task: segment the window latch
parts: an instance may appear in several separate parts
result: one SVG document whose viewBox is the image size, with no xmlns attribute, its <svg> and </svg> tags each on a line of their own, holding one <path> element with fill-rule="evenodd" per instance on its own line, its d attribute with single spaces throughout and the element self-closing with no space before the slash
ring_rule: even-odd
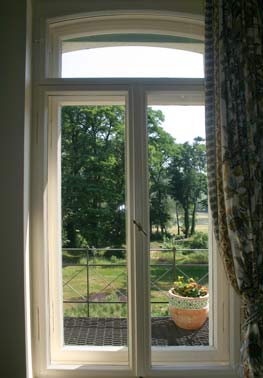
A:
<svg viewBox="0 0 263 378">
<path fill-rule="evenodd" d="M 133 222 L 137 227 L 138 231 L 141 232 L 146 236 L 147 236 L 147 235 L 146 231 L 145 231 L 140 223 L 136 222 L 136 220 L 133 220 Z"/>
</svg>

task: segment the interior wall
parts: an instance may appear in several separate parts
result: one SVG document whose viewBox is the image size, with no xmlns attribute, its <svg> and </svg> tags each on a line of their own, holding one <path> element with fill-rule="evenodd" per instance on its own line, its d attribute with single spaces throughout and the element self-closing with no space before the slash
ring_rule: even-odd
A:
<svg viewBox="0 0 263 378">
<path fill-rule="evenodd" d="M 0 313 L 1 335 L 1 377 L 6 378 L 24 378 L 30 375 L 30 368 L 26 369 L 26 360 L 30 365 L 30 360 L 26 350 L 26 337 L 30 336 L 30 330 L 26 327 L 25 316 L 25 308 L 29 316 L 29 307 L 26 296 L 29 283 L 28 276 L 25 280 L 28 269 L 28 247 L 27 243 L 28 229 L 29 186 L 30 90 L 30 25 L 31 21 L 29 0 L 10 0 L 1 5 L 1 34 L 3 43 L 1 57 L 2 77 L 0 89 L 1 107 L 0 146 L 0 159 L 1 181 L 0 189 L 1 207 L 0 227 L 1 245 L 1 260 L 0 269 L 1 291 L 1 309 Z M 74 14 L 84 12 L 117 9 L 152 9 L 166 11 L 176 11 L 182 14 L 190 13 L 201 19 L 203 14 L 203 1 L 197 0 L 178 1 L 174 0 L 99 0 L 95 2 L 91 0 L 35 0 L 34 27 L 36 36 L 41 22 L 49 17 L 56 17 L 65 14 Z"/>
<path fill-rule="evenodd" d="M 27 0 L 11 0 L 1 5 L 1 36 L 2 40 L 0 97 L 1 101 L 0 148 L 0 163 L 1 181 L 0 188 L 1 208 L 0 226 L 1 254 L 0 273 L 1 301 L 0 322 L 1 336 L 0 349 L 1 368 L 0 376 L 4 378 L 25 378 L 27 373 L 26 365 L 25 320 L 24 260 L 25 252 L 25 217 L 28 212 L 28 200 L 26 200 L 24 187 L 28 193 L 29 181 L 29 176 L 23 176 L 28 170 L 28 159 L 26 159 L 26 171 L 25 167 L 25 147 L 29 152 L 30 94 L 30 67 L 27 71 L 27 83 L 25 78 L 26 66 L 30 59 L 30 53 L 26 60 L 27 12 Z M 27 98 L 27 111 L 25 111 L 25 102 Z"/>
<path fill-rule="evenodd" d="M 151 9 L 163 11 L 175 11 L 183 15 L 192 14 L 203 19 L 204 9 L 204 0 L 99 0 L 95 1 L 91 0 L 48 0 L 36 0 L 36 15 L 44 18 L 59 17 L 63 14 L 76 14 L 85 12 L 123 9 L 140 9 L 138 10 L 146 9 L 144 10 Z"/>
</svg>

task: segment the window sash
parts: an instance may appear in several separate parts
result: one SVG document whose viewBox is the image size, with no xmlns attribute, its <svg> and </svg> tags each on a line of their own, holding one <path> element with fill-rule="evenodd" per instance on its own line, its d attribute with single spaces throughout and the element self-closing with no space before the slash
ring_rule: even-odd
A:
<svg viewBox="0 0 263 378">
<path fill-rule="evenodd" d="M 149 298 L 149 282 L 146 286 L 142 277 L 149 276 L 148 265 L 148 253 L 136 253 L 136 251 L 146 251 L 150 248 L 147 239 L 141 237 L 141 232 L 137 237 L 131 219 L 139 220 L 148 232 L 148 202 L 147 183 L 140 185 L 147 176 L 147 163 L 148 159 L 146 145 L 147 136 L 146 113 L 146 93 L 151 98 L 158 101 L 158 93 L 165 93 L 167 98 L 179 100 L 181 95 L 202 99 L 203 85 L 202 79 L 176 79 L 167 81 L 162 79 L 139 80 L 128 79 L 104 80 L 97 79 L 89 80 L 57 80 L 49 80 L 49 84 L 42 87 L 39 94 L 39 109 L 36 115 L 36 132 L 34 136 L 34 148 L 33 153 L 36 157 L 33 170 L 34 184 L 34 204 L 38 204 L 39 212 L 35 216 L 34 228 L 36 232 L 34 247 L 43 252 L 34 257 L 35 277 L 37 283 L 34 292 L 35 312 L 35 342 L 37 346 L 39 366 L 46 370 L 49 365 L 52 369 L 56 366 L 83 364 L 90 369 L 99 361 L 80 358 L 79 351 L 74 352 L 67 361 L 59 355 L 50 360 L 50 352 L 49 328 L 52 327 L 53 315 L 52 301 L 47 290 L 52 275 L 57 275 L 55 270 L 51 275 L 47 270 L 49 259 L 48 249 L 49 229 L 54 229 L 50 223 L 49 205 L 50 196 L 50 189 L 57 196 L 57 179 L 53 182 L 48 173 L 48 169 L 53 168 L 52 175 L 59 175 L 57 168 L 49 164 L 49 144 L 54 142 L 55 135 L 49 134 L 56 129 L 56 121 L 52 115 L 57 114 L 58 101 L 69 99 L 79 104 L 80 100 L 91 91 L 100 97 L 115 93 L 117 96 L 126 92 L 128 113 L 127 128 L 127 155 L 129 156 L 126 171 L 128 177 L 138 177 L 137 181 L 130 180 L 127 186 L 134 189 L 127 192 L 127 200 L 130 205 L 130 212 L 127 216 L 129 227 L 129 240 L 131 253 L 133 257 L 129 263 L 129 287 L 136 288 L 129 295 L 129 309 L 144 308 L 145 318 L 141 318 L 141 311 L 137 311 L 129 317 L 131 331 L 129 349 L 129 365 L 125 368 L 122 360 L 117 362 L 122 363 L 117 370 L 112 366 L 113 359 L 108 360 L 111 368 L 129 375 L 155 375 L 162 370 L 164 375 L 174 372 L 177 366 L 183 367 L 186 363 L 198 366 L 229 365 L 228 340 L 228 289 L 219 261 L 214 259 L 217 268 L 214 275 L 215 289 L 214 301 L 218 310 L 214 325 L 216 334 L 214 346 L 194 348 L 186 347 L 177 347 L 164 351 L 153 348 L 154 366 L 151 368 L 150 322 L 150 309 L 144 298 Z M 220 325 L 223 320 L 225 331 L 223 335 Z M 57 151 L 53 151 L 51 161 L 56 158 Z M 105 354 L 101 356 L 105 364 L 108 358 Z M 50 204 L 51 208 L 57 207 L 56 202 Z M 68 348 L 64 348 L 64 352 L 73 353 Z M 96 367 L 103 370 L 103 375 L 107 374 L 104 368 Z M 53 107 L 53 111 L 48 111 L 49 106 Z M 164 366 L 159 369 L 157 365 Z M 215 252 L 215 244 L 212 248 Z"/>
<path fill-rule="evenodd" d="M 159 36 L 160 40 L 162 36 L 181 37 L 191 39 L 204 40 L 204 32 L 202 23 L 197 19 L 187 20 L 175 14 L 168 16 L 159 12 L 149 11 L 145 12 L 141 11 L 134 11 L 130 12 L 126 10 L 125 12 L 121 11 L 116 12 L 112 11 L 108 12 L 94 12 L 89 14 L 89 17 L 81 17 L 75 18 L 73 23 L 71 17 L 67 20 L 64 16 L 63 20 L 54 19 L 48 21 L 48 32 L 45 45 L 41 50 L 43 61 L 40 56 L 41 71 L 44 77 L 56 78 L 61 77 L 62 42 L 71 38 L 87 37 L 96 35 L 111 34 L 125 34 L 134 31 L 138 31 L 142 34 L 147 34 L 152 33 Z M 162 43 L 162 46 L 178 48 L 190 51 L 203 53 L 203 44 L 190 43 L 184 44 L 166 43 Z M 158 31 L 156 31 L 156 26 L 158 22 Z"/>
</svg>

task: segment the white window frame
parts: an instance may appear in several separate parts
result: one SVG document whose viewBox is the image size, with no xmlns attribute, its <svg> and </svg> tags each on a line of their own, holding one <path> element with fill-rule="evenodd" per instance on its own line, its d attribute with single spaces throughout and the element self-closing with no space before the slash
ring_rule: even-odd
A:
<svg viewBox="0 0 263 378">
<path fill-rule="evenodd" d="M 159 12 L 149 11 L 141 12 L 143 11 L 121 11 L 117 12 L 109 11 L 104 13 L 98 12 L 94 12 L 85 17 L 66 20 L 57 18 L 49 21 L 47 27 L 47 38 L 45 46 L 44 56 L 42 56 L 42 61 L 46 63 L 42 70 L 46 77 L 54 78 L 61 77 L 61 66 L 62 44 L 63 40 L 79 37 L 106 34 L 116 34 L 131 33 L 131 32 L 174 36 L 193 38 L 203 40 L 203 24 L 202 20 L 186 18 L 171 13 L 165 14 Z M 194 44 L 181 44 L 177 43 L 176 48 L 190 51 L 203 52 L 202 46 Z M 161 43 L 161 47 L 171 47 L 175 48 L 175 45 L 171 43 Z M 149 42 L 148 46 L 157 45 Z"/>
<path fill-rule="evenodd" d="M 129 365 L 96 365 L 96 361 L 81 361 L 78 357 L 66 363 L 58 359 L 52 362 L 50 356 L 50 333 L 53 310 L 50 299 L 50 273 L 49 269 L 50 189 L 55 194 L 56 182 L 51 183 L 49 173 L 49 148 L 51 137 L 49 125 L 55 120 L 49 118 L 52 112 L 48 111 L 50 98 L 62 96 L 83 96 L 90 92 L 98 91 L 100 95 L 115 92 L 128 93 L 128 107 L 130 116 L 128 120 L 129 128 L 127 151 L 132 156 L 135 144 L 137 151 L 137 159 L 131 159 L 127 167 L 127 174 L 133 173 L 142 178 L 146 177 L 147 153 L 145 146 L 147 137 L 146 133 L 141 134 L 141 127 L 146 121 L 145 110 L 147 93 L 160 104 L 157 92 L 167 93 L 166 103 L 170 97 L 171 103 L 178 102 L 181 95 L 187 92 L 192 103 L 201 94 L 194 90 L 203 87 L 203 79 L 140 79 L 140 81 L 131 79 L 45 79 L 45 75 L 56 78 L 59 73 L 58 57 L 61 38 L 66 35 L 68 25 L 74 26 L 74 21 L 58 29 L 60 34 L 47 39 L 48 42 L 41 46 L 36 61 L 45 55 L 55 57 L 51 64 L 45 64 L 41 83 L 35 89 L 36 95 L 32 150 L 33 161 L 32 166 L 32 236 L 33 326 L 33 345 L 36 376 L 57 377 L 96 377 L 120 377 L 125 376 L 162 377 L 167 376 L 182 377 L 234 377 L 237 370 L 239 342 L 239 301 L 229 288 L 217 253 L 213 253 L 213 262 L 217 267 L 213 282 L 217 288 L 213 303 L 215 310 L 214 332 L 217 336 L 213 348 L 169 347 L 169 351 L 151 350 L 156 363 L 151 367 L 149 327 L 150 309 L 145 304 L 145 298 L 149 297 L 149 286 L 144 286 L 143 296 L 140 288 L 141 282 L 134 280 L 140 271 L 142 277 L 148 274 L 148 256 L 142 262 L 136 258 L 135 250 L 148 250 L 149 242 L 141 237 L 135 237 L 134 227 L 130 224 L 130 247 L 134 254 L 130 264 L 130 287 L 135 287 L 134 296 L 130 295 L 130 306 L 144 308 L 145 318 L 141 320 L 139 311 L 129 318 L 134 331 L 131 336 Z M 134 192 L 129 194 L 127 199 L 133 203 L 128 219 L 139 219 L 146 229 L 148 220 L 147 185 L 142 189 L 138 179 Z M 154 24 L 160 15 L 148 16 L 140 14 L 127 15 L 124 17 L 128 29 L 134 27 L 134 22 L 140 21 L 143 29 L 154 33 Z M 160 29 L 165 34 L 178 32 L 167 27 L 167 20 L 171 28 L 174 20 L 162 15 Z M 116 15 L 112 15 L 97 17 L 101 23 L 96 31 L 105 25 L 105 18 L 109 17 L 109 28 L 113 27 Z M 178 35 L 187 35 L 186 30 L 193 29 L 190 23 L 186 23 L 185 32 Z M 78 28 L 86 27 L 86 21 L 78 23 Z M 140 206 L 141 197 L 145 199 L 145 207 Z M 212 250 L 216 250 L 215 241 L 211 240 Z M 118 32 L 126 30 L 121 22 Z M 196 28 L 200 31 L 203 26 L 197 23 Z M 223 333 L 217 324 L 223 324 Z M 135 119 L 131 110 L 136 108 Z M 128 25 L 127 20 L 133 20 Z M 177 27 L 182 30 L 182 24 Z"/>
</svg>

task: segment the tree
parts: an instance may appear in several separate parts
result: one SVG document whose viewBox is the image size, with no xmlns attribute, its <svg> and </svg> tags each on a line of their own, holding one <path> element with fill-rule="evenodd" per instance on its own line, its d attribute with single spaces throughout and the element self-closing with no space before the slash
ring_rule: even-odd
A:
<svg viewBox="0 0 263 378">
<path fill-rule="evenodd" d="M 166 230 L 166 225 L 170 218 L 168 200 L 169 177 L 168 176 L 168 167 L 175 152 L 176 146 L 174 138 L 161 127 L 161 125 L 164 120 L 164 114 L 159 110 L 154 110 L 150 107 L 148 110 L 148 139 L 149 161 L 149 185 L 150 207 L 150 215 L 151 235 L 153 232 L 153 226 L 155 226 L 158 232 L 160 226 L 160 231 L 163 236 Z"/>
<path fill-rule="evenodd" d="M 62 110 L 62 214 L 64 237 L 64 245 L 70 247 L 77 247 L 84 244 L 95 246 L 110 245 L 119 245 L 123 243 L 125 230 L 125 215 L 121 209 L 125 202 L 124 155 L 124 108 L 120 106 L 64 106 Z"/>
<path fill-rule="evenodd" d="M 195 224 L 196 212 L 198 201 L 203 200 L 202 196 L 207 196 L 206 158 L 205 146 L 202 138 L 198 137 L 194 139 L 193 144 L 185 143 L 180 145 L 175 156 L 173 158 L 169 169 L 171 178 L 170 183 L 170 193 L 173 198 L 181 204 L 184 212 L 184 232 L 186 238 L 195 232 Z"/>
<path fill-rule="evenodd" d="M 124 122 L 125 114 L 123 106 L 64 106 L 62 110 L 62 202 L 63 246 L 68 247 L 78 247 L 88 245 L 97 247 L 110 246 L 122 246 L 125 242 L 125 179 Z M 161 111 L 148 108 L 149 163 L 149 184 L 151 233 L 154 226 L 163 235 L 166 231 L 166 227 L 171 218 L 171 201 L 175 199 L 176 209 L 182 205 L 184 212 L 184 224 L 187 236 L 195 231 L 195 215 L 197 204 L 202 194 L 206 193 L 205 158 L 205 148 L 200 138 L 196 138 L 193 144 L 186 143 L 182 145 L 176 144 L 174 138 L 160 127 L 165 118 Z M 190 226 L 190 211 L 193 218 Z M 179 228 L 179 218 L 177 213 L 177 222 Z"/>
</svg>

